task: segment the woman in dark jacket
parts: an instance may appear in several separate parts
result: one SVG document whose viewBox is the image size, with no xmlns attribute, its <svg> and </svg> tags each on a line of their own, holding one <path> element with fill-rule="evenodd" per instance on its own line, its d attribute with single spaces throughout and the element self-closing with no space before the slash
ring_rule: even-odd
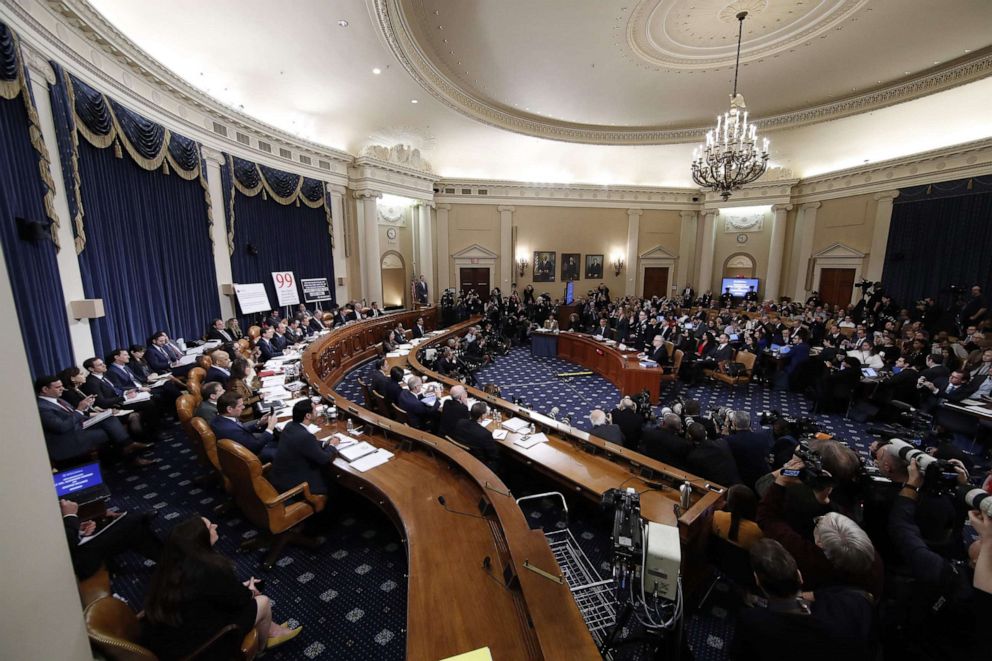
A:
<svg viewBox="0 0 992 661">
<path fill-rule="evenodd" d="M 177 525 L 171 532 L 151 581 L 145 607 L 147 644 L 162 660 L 185 657 L 195 651 L 224 627 L 234 624 L 243 636 L 253 628 L 257 629 L 260 648 L 273 647 L 291 639 L 300 633 L 302 626 L 292 630 L 272 622 L 272 602 L 255 588 L 255 578 L 242 583 L 235 575 L 231 561 L 213 549 L 218 538 L 216 525 L 205 518 L 192 517 Z"/>
</svg>

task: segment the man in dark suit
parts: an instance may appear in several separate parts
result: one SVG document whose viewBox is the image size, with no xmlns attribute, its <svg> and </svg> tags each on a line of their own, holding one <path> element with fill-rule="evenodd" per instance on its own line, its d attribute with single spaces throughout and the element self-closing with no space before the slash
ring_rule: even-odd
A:
<svg viewBox="0 0 992 661">
<path fill-rule="evenodd" d="M 934 381 L 930 381 L 921 376 L 918 384 L 923 393 L 921 408 L 928 413 L 934 412 L 942 401 L 957 403 L 969 398 L 977 389 L 984 377 L 972 380 L 969 373 L 963 370 L 952 371 L 947 378 L 941 377 Z"/>
<path fill-rule="evenodd" d="M 617 425 L 610 422 L 605 412 L 601 409 L 592 409 L 589 415 L 589 419 L 592 424 L 589 434 L 613 443 L 623 445 L 624 443 L 624 437 L 621 428 Z"/>
<path fill-rule="evenodd" d="M 417 302 L 422 305 L 427 305 L 429 300 L 428 295 L 428 285 L 425 276 L 421 275 L 419 279 L 416 281 L 414 289 Z"/>
<path fill-rule="evenodd" d="M 437 399 L 430 406 L 421 401 L 424 396 L 421 377 L 412 376 L 408 381 L 408 389 L 401 390 L 396 405 L 407 413 L 410 425 L 416 428 L 431 431 L 435 430 L 437 426 L 439 403 Z"/>
<path fill-rule="evenodd" d="M 758 295 L 754 287 L 750 285 L 749 290 L 745 295 L 743 300 L 746 302 L 758 302 Z"/>
<path fill-rule="evenodd" d="M 99 448 L 108 441 L 108 435 L 104 430 L 94 427 L 85 430 L 82 425 L 83 420 L 87 417 L 85 411 L 92 406 L 96 398 L 92 395 L 83 399 L 75 409 L 61 398 L 64 388 L 60 379 L 55 376 L 46 375 L 38 378 L 34 384 L 38 402 L 39 411 L 49 457 L 54 463 L 83 455 Z"/>
<path fill-rule="evenodd" d="M 772 435 L 769 431 L 751 431 L 750 414 L 746 411 L 734 411 L 730 417 L 729 424 L 732 433 L 726 437 L 726 443 L 730 449 L 736 464 L 742 482 L 753 489 L 756 480 L 771 471 L 767 458 L 774 442 Z"/>
<path fill-rule="evenodd" d="M 275 418 L 267 414 L 260 419 L 248 425 L 240 422 L 240 417 L 244 411 L 244 400 L 237 392 L 224 392 L 217 402 L 218 414 L 211 423 L 211 427 L 218 441 L 225 438 L 237 442 L 258 456 L 264 463 L 272 460 L 276 453 L 276 445 L 273 439 L 272 430 L 275 425 Z"/>
<path fill-rule="evenodd" d="M 821 412 L 834 412 L 844 408 L 857 388 L 861 378 L 861 363 L 856 357 L 846 356 L 840 369 L 831 372 L 822 379 L 817 388 L 817 397 Z"/>
<path fill-rule="evenodd" d="M 473 454 L 479 458 L 493 470 L 497 470 L 499 466 L 499 450 L 491 432 L 478 423 L 488 414 L 488 406 L 482 402 L 478 402 L 471 407 L 469 418 L 458 420 L 453 438 L 469 447 Z"/>
<path fill-rule="evenodd" d="M 152 335 L 149 342 L 148 349 L 145 355 L 145 360 L 153 371 L 158 374 L 172 374 L 176 376 L 183 376 L 193 367 L 192 363 L 182 366 L 176 364 L 185 355 L 170 339 L 164 331 L 158 331 Z"/>
<path fill-rule="evenodd" d="M 637 413 L 635 402 L 628 396 L 623 398 L 616 408 L 610 413 L 610 417 L 613 423 L 620 428 L 624 440 L 623 445 L 630 449 L 637 450 L 640 442 L 641 434 L 641 428 L 644 421 L 642 416 Z"/>
<path fill-rule="evenodd" d="M 201 402 L 194 413 L 195 417 L 199 417 L 209 424 L 214 420 L 218 413 L 217 408 L 217 402 L 225 391 L 222 383 L 212 381 L 208 381 L 201 386 Z"/>
<path fill-rule="evenodd" d="M 118 390 L 125 391 L 129 390 L 148 391 L 147 384 L 129 367 L 130 355 L 126 349 L 120 348 L 112 351 L 108 357 L 108 363 L 105 375 Z"/>
<path fill-rule="evenodd" d="M 275 357 L 282 356 L 284 351 L 277 348 L 273 342 L 275 331 L 274 327 L 270 327 L 263 329 L 260 336 L 257 341 L 256 346 L 260 352 L 259 362 L 263 363 Z"/>
<path fill-rule="evenodd" d="M 464 386 L 456 385 L 451 388 L 450 393 L 451 398 L 445 402 L 442 408 L 439 421 L 438 434 L 442 436 L 450 436 L 454 438 L 455 429 L 459 421 L 469 418 L 469 410 L 467 406 L 467 392 Z"/>
<path fill-rule="evenodd" d="M 274 331 L 270 341 L 274 348 L 279 351 L 285 351 L 290 347 L 291 343 L 289 337 L 286 336 L 287 322 L 284 320 L 278 323 L 274 328 Z"/>
<path fill-rule="evenodd" d="M 381 358 L 377 358 L 374 362 L 374 368 L 371 376 L 370 385 L 371 389 L 386 398 L 389 387 L 389 383 L 390 379 L 388 375 L 388 370 L 385 369 L 385 360 Z"/>
<path fill-rule="evenodd" d="M 652 348 L 647 354 L 647 358 L 655 362 L 660 366 L 666 366 L 672 364 L 662 335 L 655 335 L 652 342 Z"/>
<path fill-rule="evenodd" d="M 127 409 L 135 412 L 140 416 L 142 429 L 148 437 L 161 436 L 162 414 L 157 404 L 151 398 L 138 401 L 144 393 L 150 392 L 148 388 L 120 388 L 113 383 L 107 375 L 108 369 L 106 362 L 99 358 L 94 357 L 83 361 L 83 367 L 90 372 L 81 388 L 87 395 L 96 395 L 95 406 L 104 409 Z M 127 351 L 119 350 L 122 354 L 127 355 Z"/>
<path fill-rule="evenodd" d="M 663 416 L 661 426 L 650 424 L 644 426 L 641 432 L 639 451 L 647 456 L 679 469 L 685 470 L 687 455 L 693 446 L 682 435 L 682 422 L 680 417 L 673 413 L 668 413 Z"/>
<path fill-rule="evenodd" d="M 688 472 L 725 487 L 740 483 L 739 473 L 732 453 L 725 439 L 721 438 L 711 439 L 707 437 L 706 429 L 700 424 L 693 422 L 687 427 L 687 435 L 693 446 L 687 455 L 686 462 Z"/>
<path fill-rule="evenodd" d="M 734 301 L 734 297 L 729 287 L 725 289 L 725 291 L 720 297 L 720 306 L 723 308 L 729 308 L 733 306 Z"/>
<path fill-rule="evenodd" d="M 426 332 L 424 325 L 424 321 L 423 317 L 419 317 L 416 321 L 415 325 L 413 326 L 412 333 L 413 338 L 421 338 L 425 336 Z"/>
<path fill-rule="evenodd" d="M 690 307 L 695 299 L 695 292 L 691 285 L 687 284 L 683 290 L 681 297 L 681 301 L 682 307 Z"/>
<path fill-rule="evenodd" d="M 211 366 L 207 371 L 204 381 L 206 382 L 215 381 L 222 384 L 227 382 L 230 378 L 231 357 L 225 351 L 217 350 L 210 353 L 211 362 Z"/>
<path fill-rule="evenodd" d="M 107 560 L 129 550 L 135 551 L 154 561 L 158 561 L 162 550 L 162 543 L 151 530 L 148 524 L 150 517 L 135 512 L 107 514 L 115 519 L 110 526 L 84 544 L 80 543 L 82 536 L 92 535 L 96 529 L 96 521 L 80 521 L 78 514 L 78 504 L 68 500 L 60 500 L 60 505 L 66 537 L 75 574 L 80 579 L 86 579 L 96 573 Z"/>
<path fill-rule="evenodd" d="M 317 495 L 326 495 L 329 491 L 324 471 L 337 455 L 336 445 L 339 443 L 336 437 L 331 437 L 326 444 L 322 444 L 307 428 L 314 420 L 314 405 L 308 398 L 294 405 L 291 420 L 282 431 L 268 479 L 280 491 L 286 491 L 304 482 L 308 483 L 310 493 Z"/>
<path fill-rule="evenodd" d="M 389 372 L 389 381 L 384 394 L 388 402 L 394 404 L 398 402 L 400 395 L 403 391 L 402 384 L 404 373 L 403 369 L 398 366 L 393 366 Z"/>
<path fill-rule="evenodd" d="M 222 342 L 223 345 L 227 345 L 231 344 L 237 339 L 232 334 L 225 326 L 224 322 L 221 318 L 216 318 L 211 322 L 211 326 L 206 335 L 206 340 L 216 340 Z"/>
</svg>

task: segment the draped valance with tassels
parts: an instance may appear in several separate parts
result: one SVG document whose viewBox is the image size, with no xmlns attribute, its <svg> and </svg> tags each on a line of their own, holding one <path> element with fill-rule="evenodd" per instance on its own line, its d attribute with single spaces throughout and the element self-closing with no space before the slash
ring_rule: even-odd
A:
<svg viewBox="0 0 992 661">
<path fill-rule="evenodd" d="M 300 202 L 311 208 L 324 208 L 330 240 L 333 248 L 332 217 L 324 183 L 319 180 L 265 166 L 227 154 L 227 163 L 231 176 L 231 188 L 228 209 L 228 247 L 230 254 L 234 254 L 235 220 L 235 190 L 250 198 L 261 194 L 265 200 L 269 197 L 283 205 L 295 204 L 299 206 Z"/>
<path fill-rule="evenodd" d="M 29 124 L 29 132 L 31 143 L 38 156 L 38 173 L 44 185 L 44 195 L 43 202 L 46 215 L 51 223 L 50 231 L 51 237 L 58 250 L 59 246 L 58 232 L 59 222 L 54 207 L 55 187 L 50 168 L 50 157 L 42 136 L 40 120 L 35 107 L 23 61 L 20 55 L 20 44 L 17 36 L 6 24 L 0 23 L 0 98 L 12 100 L 20 96 L 24 105 Z"/>
<path fill-rule="evenodd" d="M 900 189 L 900 195 L 894 200 L 894 204 L 899 205 L 921 201 L 932 200 L 992 193 L 992 176 L 987 175 L 909 187 Z"/>
<path fill-rule="evenodd" d="M 213 224 L 209 189 L 198 143 L 149 120 L 114 101 L 53 63 L 60 83 L 64 85 L 70 108 L 69 117 L 71 125 L 71 177 L 73 192 L 70 203 L 76 239 L 76 249 L 79 254 L 85 248 L 86 238 L 78 165 L 78 135 L 82 135 L 91 145 L 100 149 L 113 147 L 118 158 L 122 158 L 125 150 L 133 161 L 146 170 L 161 170 L 166 175 L 174 173 L 184 180 L 199 180 L 206 202 L 208 235 Z"/>
</svg>

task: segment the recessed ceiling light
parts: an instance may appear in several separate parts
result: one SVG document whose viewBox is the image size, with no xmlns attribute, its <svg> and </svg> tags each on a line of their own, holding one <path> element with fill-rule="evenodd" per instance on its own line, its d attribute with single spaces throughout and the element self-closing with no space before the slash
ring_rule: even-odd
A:
<svg viewBox="0 0 992 661">
<path fill-rule="evenodd" d="M 382 72 L 381 68 L 375 67 L 372 69 L 372 73 L 376 75 L 378 75 L 382 73 Z"/>
<path fill-rule="evenodd" d="M 346 20 L 342 19 L 342 20 L 337 21 L 337 25 L 340 27 L 344 28 L 349 26 L 349 22 Z"/>
<path fill-rule="evenodd" d="M 411 103 L 414 104 L 415 104 L 419 103 L 418 99 L 411 99 Z"/>
</svg>

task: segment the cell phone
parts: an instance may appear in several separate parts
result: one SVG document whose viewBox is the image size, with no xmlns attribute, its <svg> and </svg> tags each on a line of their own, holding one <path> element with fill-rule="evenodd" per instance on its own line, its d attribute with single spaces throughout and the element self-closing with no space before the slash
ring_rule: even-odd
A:
<svg viewBox="0 0 992 661">
<path fill-rule="evenodd" d="M 274 406 L 270 406 L 269 415 L 270 416 L 274 416 Z"/>
<path fill-rule="evenodd" d="M 781 476 L 792 477 L 800 477 L 801 469 L 787 469 L 783 468 L 781 471 Z"/>
</svg>

